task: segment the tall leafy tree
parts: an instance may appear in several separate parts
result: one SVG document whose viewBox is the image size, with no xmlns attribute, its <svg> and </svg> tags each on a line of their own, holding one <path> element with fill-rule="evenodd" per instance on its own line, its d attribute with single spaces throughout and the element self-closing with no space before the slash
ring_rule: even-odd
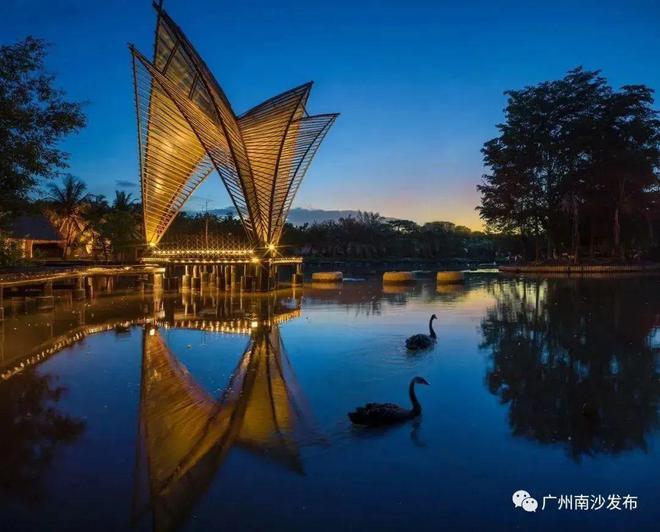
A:
<svg viewBox="0 0 660 532">
<path fill-rule="evenodd" d="M 548 255 L 553 255 L 556 247 L 570 251 L 577 261 L 586 226 L 590 227 L 592 244 L 595 228 L 603 225 L 604 218 L 612 218 L 612 252 L 621 254 L 621 215 L 627 215 L 629 221 L 635 214 L 633 207 L 644 206 L 648 221 L 656 217 L 657 202 L 652 202 L 653 192 L 657 187 L 660 149 L 658 115 L 652 108 L 652 90 L 643 86 L 624 87 L 619 91 L 613 90 L 599 72 L 576 68 L 561 79 L 507 92 L 508 99 L 504 123 L 498 125 L 499 136 L 485 143 L 482 151 L 485 163 L 490 169 L 479 186 L 482 201 L 478 209 L 482 218 L 494 230 L 519 234 L 535 242 L 538 257 L 542 238 L 548 242 Z"/>
<path fill-rule="evenodd" d="M 657 111 L 653 109 L 653 90 L 641 85 L 624 86 L 620 92 L 609 95 L 600 130 L 603 134 L 599 148 L 594 158 L 594 169 L 598 174 L 597 185 L 602 192 L 604 211 L 610 216 L 613 252 L 617 255 L 622 255 L 622 222 L 640 215 L 646 219 L 658 217 L 658 195 L 660 188 L 658 173 L 660 166 L 660 122 Z"/>
<path fill-rule="evenodd" d="M 42 40 L 27 36 L 25 40 L 13 44 L 0 46 L 0 182 L 2 186 L 0 197 L 0 223 L 7 220 L 9 214 L 21 208 L 29 193 L 35 189 L 40 179 L 58 176 L 67 166 L 67 154 L 58 147 L 59 141 L 67 135 L 76 132 L 86 124 L 80 103 L 66 100 L 63 92 L 54 86 L 54 76 L 46 71 L 44 64 L 47 52 L 47 44 Z"/>
</svg>

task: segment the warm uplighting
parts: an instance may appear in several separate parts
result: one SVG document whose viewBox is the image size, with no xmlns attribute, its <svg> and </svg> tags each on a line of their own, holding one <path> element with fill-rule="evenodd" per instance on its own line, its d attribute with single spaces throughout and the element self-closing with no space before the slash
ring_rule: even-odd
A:
<svg viewBox="0 0 660 532">
<path fill-rule="evenodd" d="M 238 256 L 245 255 L 249 255 L 253 253 L 253 249 L 233 249 L 213 248 L 209 249 L 199 248 L 187 248 L 182 249 L 161 249 L 153 251 L 153 255 L 162 256 L 174 256 L 183 255 L 188 256 L 197 255 L 201 256 L 216 255 Z"/>
<path fill-rule="evenodd" d="M 28 355 L 13 367 L 7 369 L 0 374 L 1 380 L 7 380 L 26 369 L 38 364 L 55 354 L 90 335 L 112 330 L 116 327 L 117 323 L 111 323 L 102 325 L 86 326 L 70 332 L 56 339 L 46 348 L 39 352 Z M 139 320 L 125 322 L 120 322 L 121 325 L 126 326 L 137 324 Z"/>
<path fill-rule="evenodd" d="M 191 43 L 164 11 L 159 8 L 159 13 L 153 62 L 132 47 L 135 96 L 138 124 L 138 143 L 141 160 L 141 176 L 143 195 L 145 235 L 148 241 L 159 242 L 194 190 L 215 170 L 225 185 L 250 241 L 274 251 L 279 240 L 294 197 L 316 151 L 338 114 L 311 115 L 306 108 L 312 84 L 306 83 L 267 100 L 239 116 L 235 115 L 216 81 Z M 176 58 L 161 63 L 164 57 Z"/>
<path fill-rule="evenodd" d="M 252 321 L 251 324 L 251 326 L 253 329 L 258 327 L 259 323 L 258 321 Z"/>
</svg>

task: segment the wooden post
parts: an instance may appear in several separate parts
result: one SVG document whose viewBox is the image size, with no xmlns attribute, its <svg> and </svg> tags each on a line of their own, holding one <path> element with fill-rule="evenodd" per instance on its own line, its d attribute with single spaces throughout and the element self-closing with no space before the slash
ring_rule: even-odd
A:
<svg viewBox="0 0 660 532">
<path fill-rule="evenodd" d="M 237 275 L 236 266 L 234 265 L 229 266 L 230 272 L 230 281 L 231 289 L 233 290 L 237 288 Z"/>
<path fill-rule="evenodd" d="M 224 276 L 222 271 L 222 267 L 220 265 L 216 265 L 215 270 L 215 281 L 216 289 L 219 290 L 223 290 L 224 288 Z"/>
<path fill-rule="evenodd" d="M 184 268 L 184 273 L 181 278 L 181 280 L 180 287 L 182 292 L 186 292 L 190 290 L 191 288 L 191 279 L 189 265 L 185 265 Z"/>
<path fill-rule="evenodd" d="M 200 270 L 200 269 L 199 265 L 195 264 L 194 264 L 192 268 L 192 274 L 191 287 L 193 291 L 199 291 L 201 287 Z"/>
<path fill-rule="evenodd" d="M 256 290 L 259 291 L 265 292 L 270 290 L 270 265 L 262 263 L 258 265 L 257 275 Z"/>
<path fill-rule="evenodd" d="M 86 296 L 85 289 L 84 281 L 84 277 L 81 276 L 77 278 L 76 277 L 75 286 L 72 292 L 72 299 L 77 301 L 84 300 Z"/>
<path fill-rule="evenodd" d="M 208 270 L 208 266 L 204 265 L 202 266 L 201 267 L 201 273 L 200 275 L 201 281 L 200 281 L 202 289 L 206 288 L 208 286 L 209 282 L 209 278 L 210 278 Z"/>
<path fill-rule="evenodd" d="M 4 309 L 3 290 L 4 290 L 2 285 L 0 283 L 0 322 L 4 321 Z"/>
<path fill-rule="evenodd" d="M 231 287 L 231 276 L 230 267 L 226 265 L 223 267 L 224 271 L 224 289 L 228 291 Z"/>
<path fill-rule="evenodd" d="M 38 310 L 50 310 L 54 308 L 53 284 L 52 281 L 47 281 L 49 282 L 44 283 L 42 295 L 36 298 L 37 306 Z"/>
<path fill-rule="evenodd" d="M 214 265 L 211 266 L 211 271 L 209 277 L 209 284 L 215 287 L 217 284 L 217 277 L 218 279 L 217 270 L 218 266 L 214 264 Z"/>
</svg>

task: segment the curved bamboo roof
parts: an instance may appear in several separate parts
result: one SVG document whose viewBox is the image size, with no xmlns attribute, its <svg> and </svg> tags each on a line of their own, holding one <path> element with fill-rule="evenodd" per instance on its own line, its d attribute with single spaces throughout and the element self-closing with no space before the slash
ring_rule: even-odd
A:
<svg viewBox="0 0 660 532">
<path fill-rule="evenodd" d="M 156 5 L 158 16 L 153 61 L 149 60 L 131 45 L 137 114 L 145 237 L 148 244 L 156 245 L 192 193 L 215 169 L 224 183 L 251 242 L 262 247 L 277 244 L 293 200 L 307 169 L 321 142 L 338 114 L 309 115 L 306 106 L 312 84 L 307 83 L 265 101 L 240 116 L 236 115 L 222 89 L 188 39 L 165 11 Z"/>
</svg>

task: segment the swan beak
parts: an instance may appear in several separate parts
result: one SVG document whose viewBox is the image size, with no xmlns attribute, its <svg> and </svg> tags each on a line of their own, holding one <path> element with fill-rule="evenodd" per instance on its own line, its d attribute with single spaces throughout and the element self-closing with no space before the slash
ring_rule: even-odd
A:
<svg viewBox="0 0 660 532">
<path fill-rule="evenodd" d="M 426 385 L 430 385 L 425 379 L 421 379 L 420 384 Z"/>
</svg>

